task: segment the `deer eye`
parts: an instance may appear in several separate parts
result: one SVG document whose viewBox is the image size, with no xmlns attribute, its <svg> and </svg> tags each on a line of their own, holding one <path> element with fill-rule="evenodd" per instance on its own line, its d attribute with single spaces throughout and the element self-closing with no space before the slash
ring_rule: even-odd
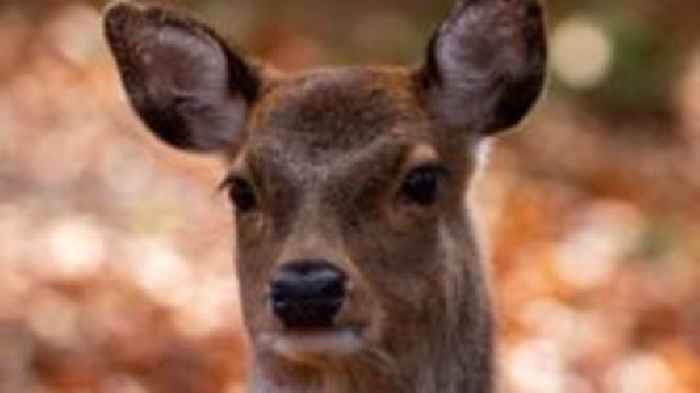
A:
<svg viewBox="0 0 700 393">
<path fill-rule="evenodd" d="M 228 188 L 229 197 L 240 213 L 246 213 L 254 210 L 257 206 L 257 200 L 254 188 L 250 182 L 242 178 L 236 177 L 226 180 L 223 186 Z"/>
<path fill-rule="evenodd" d="M 438 195 L 440 179 L 447 174 L 447 169 L 438 165 L 425 165 L 416 168 L 409 172 L 405 178 L 401 188 L 401 193 L 412 202 L 425 206 L 431 205 L 435 203 Z"/>
</svg>

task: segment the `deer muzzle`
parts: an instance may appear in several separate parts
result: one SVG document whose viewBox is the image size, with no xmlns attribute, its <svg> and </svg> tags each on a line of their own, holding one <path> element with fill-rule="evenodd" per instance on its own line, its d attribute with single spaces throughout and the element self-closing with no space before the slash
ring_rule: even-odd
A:
<svg viewBox="0 0 700 393">
<path fill-rule="evenodd" d="M 275 274 L 270 283 L 270 297 L 272 312 L 287 330 L 313 330 L 333 328 L 336 317 L 340 311 L 345 300 L 347 276 L 344 272 L 325 260 L 297 260 L 281 266 Z"/>
</svg>

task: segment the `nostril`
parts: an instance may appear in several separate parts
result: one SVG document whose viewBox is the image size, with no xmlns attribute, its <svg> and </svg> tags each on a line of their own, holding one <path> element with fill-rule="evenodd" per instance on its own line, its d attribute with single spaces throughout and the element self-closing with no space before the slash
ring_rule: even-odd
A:
<svg viewBox="0 0 700 393">
<path fill-rule="evenodd" d="M 275 315 L 288 327 L 325 327 L 330 325 L 342 306 L 345 296 L 346 274 L 328 262 L 313 260 L 304 260 L 290 263 L 280 268 L 270 284 L 272 309 Z"/>
<path fill-rule="evenodd" d="M 325 280 L 318 283 L 319 288 L 318 288 L 320 296 L 327 297 L 341 297 L 345 296 L 345 280 L 339 277 Z"/>
<path fill-rule="evenodd" d="M 276 273 L 274 278 L 271 283 L 271 290 L 273 297 L 288 297 L 315 298 L 327 296 L 343 296 L 345 291 L 346 274 L 328 262 L 309 262 L 305 261 L 290 263 L 285 265 Z"/>
</svg>

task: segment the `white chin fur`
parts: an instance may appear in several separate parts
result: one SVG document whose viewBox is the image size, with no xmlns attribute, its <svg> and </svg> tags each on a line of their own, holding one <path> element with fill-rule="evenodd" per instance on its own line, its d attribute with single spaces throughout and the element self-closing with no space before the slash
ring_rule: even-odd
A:
<svg viewBox="0 0 700 393">
<path fill-rule="evenodd" d="M 303 361 L 310 358 L 321 357 L 340 357 L 359 352 L 362 346 L 362 340 L 359 334 L 356 330 L 347 328 L 326 331 L 312 332 L 294 332 L 275 334 L 266 334 L 260 338 L 276 353 L 291 360 L 299 361 Z"/>
</svg>

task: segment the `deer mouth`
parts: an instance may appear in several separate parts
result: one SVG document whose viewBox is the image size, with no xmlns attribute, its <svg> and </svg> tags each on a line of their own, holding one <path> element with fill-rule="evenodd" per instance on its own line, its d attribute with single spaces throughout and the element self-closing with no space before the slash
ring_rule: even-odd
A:
<svg viewBox="0 0 700 393">
<path fill-rule="evenodd" d="M 283 331 L 271 334 L 265 334 L 260 337 L 263 343 L 280 356 L 296 361 L 303 361 L 320 357 L 341 357 L 348 356 L 361 351 L 364 343 L 363 328 L 355 326 L 336 327 L 305 329 L 287 329 Z"/>
</svg>

